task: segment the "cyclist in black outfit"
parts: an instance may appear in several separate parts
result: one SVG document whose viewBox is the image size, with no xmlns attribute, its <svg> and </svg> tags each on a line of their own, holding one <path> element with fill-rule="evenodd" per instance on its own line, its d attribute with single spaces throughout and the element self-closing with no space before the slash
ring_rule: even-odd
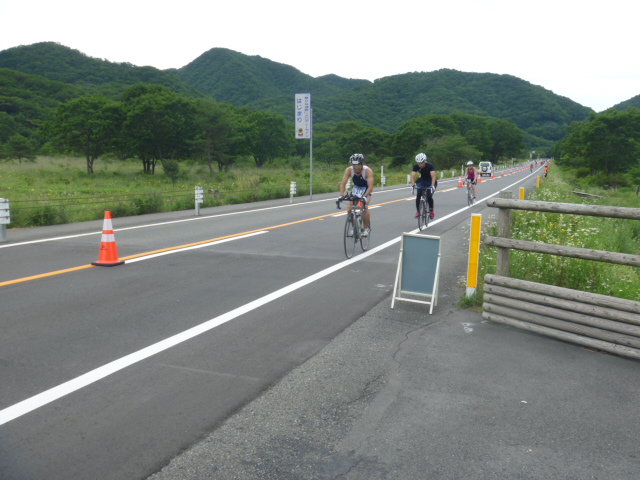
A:
<svg viewBox="0 0 640 480">
<path fill-rule="evenodd" d="M 427 200 L 430 210 L 430 219 L 434 219 L 434 203 L 432 194 L 437 184 L 435 168 L 432 164 L 427 161 L 427 155 L 423 153 L 419 153 L 415 158 L 416 163 L 414 164 L 412 173 L 411 174 L 411 180 L 413 187 L 417 187 L 417 194 L 415 203 L 417 213 L 415 214 L 415 218 L 420 217 L 420 199 L 425 189 L 427 190 Z M 420 173 L 420 178 L 416 180 L 417 174 Z M 433 186 L 433 190 L 429 187 Z"/>
<path fill-rule="evenodd" d="M 347 184 L 350 178 L 353 183 L 351 194 L 361 198 L 365 201 L 365 206 L 369 204 L 371 199 L 371 195 L 374 185 L 374 175 L 372 169 L 364 165 L 364 155 L 357 153 L 351 156 L 349 160 L 350 167 L 346 167 L 340 188 L 340 195 L 344 196 Z M 370 213 L 368 208 L 365 208 L 363 215 L 365 230 L 362 236 L 368 236 L 370 231 Z M 351 202 L 348 211 L 351 212 Z"/>
</svg>

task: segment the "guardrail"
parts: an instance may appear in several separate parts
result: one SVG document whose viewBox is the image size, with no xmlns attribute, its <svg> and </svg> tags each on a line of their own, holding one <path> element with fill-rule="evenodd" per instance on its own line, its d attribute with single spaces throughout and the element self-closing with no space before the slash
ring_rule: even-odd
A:
<svg viewBox="0 0 640 480">
<path fill-rule="evenodd" d="M 510 278 L 510 267 L 509 258 L 511 249 L 640 267 L 640 255 L 603 251 L 520 240 L 510 238 L 511 230 L 511 209 L 640 220 L 640 209 L 630 208 L 518 200 L 512 199 L 512 192 L 501 192 L 501 197 L 486 201 L 488 206 L 499 208 L 498 219 L 498 237 L 483 236 L 484 245 L 498 247 L 496 275 L 486 274 L 483 302 L 483 318 L 488 320 L 539 333 L 596 349 L 634 358 L 640 359 L 640 302 Z"/>
</svg>

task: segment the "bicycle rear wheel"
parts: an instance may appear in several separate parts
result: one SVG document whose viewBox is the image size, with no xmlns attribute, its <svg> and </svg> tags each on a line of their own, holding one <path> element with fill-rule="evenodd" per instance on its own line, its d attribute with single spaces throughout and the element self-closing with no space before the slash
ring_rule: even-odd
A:
<svg viewBox="0 0 640 480">
<path fill-rule="evenodd" d="M 474 204 L 473 193 L 472 188 L 467 188 L 467 196 L 468 206 L 472 206 Z"/>
<path fill-rule="evenodd" d="M 428 225 L 430 219 L 426 201 L 423 198 L 420 203 L 420 214 L 418 218 L 419 231 L 425 229 Z"/>
<path fill-rule="evenodd" d="M 344 246 L 345 254 L 347 258 L 351 258 L 354 252 L 356 243 L 358 241 L 358 237 L 352 214 L 347 214 L 345 225 L 344 234 Z"/>
<path fill-rule="evenodd" d="M 367 235 L 368 236 L 361 236 L 360 239 L 360 244 L 363 251 L 365 251 L 368 249 L 369 245 L 371 232 L 369 231 Z M 363 220 L 362 218 L 359 218 L 359 222 L 361 225 L 362 229 L 364 229 L 364 225 Z M 368 229 L 371 230 L 371 224 Z"/>
</svg>

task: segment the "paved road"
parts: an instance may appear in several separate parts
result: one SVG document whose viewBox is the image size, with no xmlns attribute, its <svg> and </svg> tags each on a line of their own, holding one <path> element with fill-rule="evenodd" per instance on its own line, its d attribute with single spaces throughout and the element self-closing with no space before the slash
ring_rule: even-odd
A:
<svg viewBox="0 0 640 480">
<path fill-rule="evenodd" d="M 414 229 L 413 207 L 406 188 L 375 193 L 371 251 L 348 262 L 344 261 L 340 236 L 344 217 L 336 217 L 333 196 L 317 196 L 312 203 L 299 198 L 293 205 L 281 201 L 204 210 L 200 218 L 186 212 L 114 220 L 119 253 L 128 263 L 114 268 L 86 267 L 97 258 L 102 222 L 8 232 L 9 242 L 0 246 L 0 292 L 2 337 L 0 341 L 0 478 L 86 478 L 117 479 L 143 478 L 158 471 L 174 457 L 220 427 L 223 422 L 324 349 L 344 331 L 390 296 L 398 257 L 398 234 Z M 444 180 L 436 197 L 438 218 L 426 233 L 442 236 L 483 206 L 466 209 L 463 190 Z M 528 171 L 482 183 L 480 196 L 490 195 L 519 181 L 533 183 Z M 448 273 L 455 278 L 464 275 L 464 270 Z"/>
</svg>

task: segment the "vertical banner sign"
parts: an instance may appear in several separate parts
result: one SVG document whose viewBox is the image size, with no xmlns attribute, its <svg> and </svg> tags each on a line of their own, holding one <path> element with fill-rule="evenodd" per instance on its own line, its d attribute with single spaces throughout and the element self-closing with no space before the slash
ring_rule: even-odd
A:
<svg viewBox="0 0 640 480">
<path fill-rule="evenodd" d="M 312 139 L 311 109 L 311 93 L 304 93 L 302 94 L 295 94 L 295 137 L 298 139 Z"/>
</svg>

